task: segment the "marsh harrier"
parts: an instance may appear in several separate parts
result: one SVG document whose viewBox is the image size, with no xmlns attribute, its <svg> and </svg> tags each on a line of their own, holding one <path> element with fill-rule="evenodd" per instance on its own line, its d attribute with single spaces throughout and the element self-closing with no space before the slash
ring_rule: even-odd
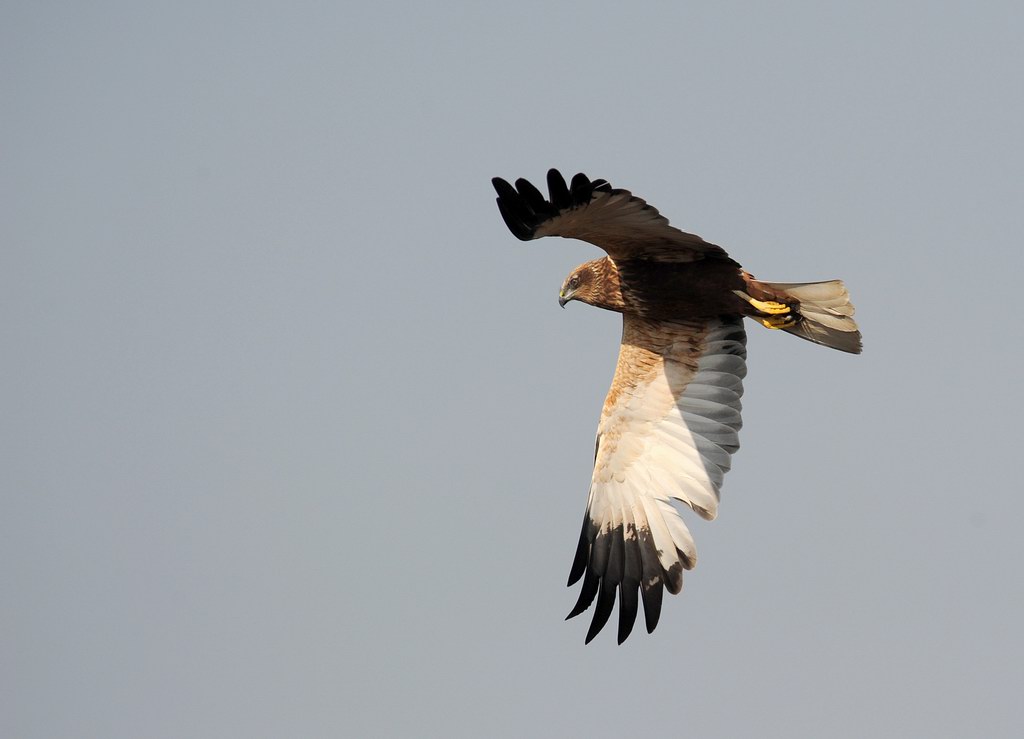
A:
<svg viewBox="0 0 1024 739">
<path fill-rule="evenodd" d="M 568 184 L 557 170 L 547 172 L 548 198 L 527 180 L 493 179 L 499 211 L 512 234 L 524 241 L 551 235 L 579 239 L 598 246 L 608 255 L 573 268 L 560 289 L 559 304 L 578 301 L 623 314 L 623 331 L 617 368 L 600 416 L 588 504 L 568 585 L 583 580 L 580 596 L 568 619 L 583 613 L 597 600 L 586 642 L 590 642 L 608 621 L 619 591 L 618 643 L 622 643 L 632 630 L 642 599 L 648 633 L 658 625 L 664 591 L 680 592 L 683 573 L 696 565 L 695 544 L 673 501 L 687 505 L 706 520 L 716 517 L 723 477 L 740 442 L 742 381 L 746 372 L 744 318 L 850 354 L 861 352 L 861 339 L 843 282 L 785 283 L 758 281 L 721 248 L 673 227 L 654 207 L 627 191 L 577 173 Z"/>
</svg>

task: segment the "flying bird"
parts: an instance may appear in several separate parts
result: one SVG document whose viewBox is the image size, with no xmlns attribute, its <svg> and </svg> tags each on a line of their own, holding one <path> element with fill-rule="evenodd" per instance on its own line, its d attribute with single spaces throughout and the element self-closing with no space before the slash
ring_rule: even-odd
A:
<svg viewBox="0 0 1024 739">
<path fill-rule="evenodd" d="M 861 338 L 847 291 L 840 280 L 809 283 L 781 283 L 756 280 L 720 247 L 673 227 L 659 211 L 628 191 L 577 173 L 568 184 L 555 168 L 547 174 L 548 198 L 527 180 L 493 179 L 499 211 L 512 234 L 524 241 L 550 236 L 580 239 L 601 248 L 607 255 L 575 267 L 561 285 L 559 305 L 577 301 L 623 314 L 623 331 L 616 371 L 600 416 L 588 503 L 568 586 L 583 580 L 579 599 L 567 618 L 582 614 L 597 600 L 586 641 L 590 642 L 608 621 L 618 593 L 618 644 L 630 635 L 642 601 L 647 631 L 652 633 L 660 618 L 664 591 L 675 594 L 682 589 L 683 571 L 695 567 L 697 549 L 675 502 L 683 503 L 708 521 L 716 517 L 723 478 L 740 443 L 742 381 L 746 373 L 744 318 L 844 352 L 861 353 Z"/>
</svg>

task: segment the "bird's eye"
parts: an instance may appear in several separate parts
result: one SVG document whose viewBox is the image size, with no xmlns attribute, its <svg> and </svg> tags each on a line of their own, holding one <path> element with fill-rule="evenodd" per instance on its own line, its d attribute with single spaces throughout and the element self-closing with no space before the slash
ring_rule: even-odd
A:
<svg viewBox="0 0 1024 739">
<path fill-rule="evenodd" d="M 578 287 L 579 283 L 579 278 L 578 276 L 574 276 L 570 279 L 569 283 L 570 287 L 574 288 Z"/>
</svg>

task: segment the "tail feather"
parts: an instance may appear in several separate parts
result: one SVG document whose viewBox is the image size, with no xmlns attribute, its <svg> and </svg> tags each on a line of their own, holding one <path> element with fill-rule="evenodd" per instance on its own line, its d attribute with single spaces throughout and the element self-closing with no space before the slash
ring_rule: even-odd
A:
<svg viewBox="0 0 1024 739">
<path fill-rule="evenodd" d="M 782 330 L 810 341 L 850 353 L 859 354 L 862 349 L 861 335 L 853 318 L 854 308 L 842 280 L 832 280 L 812 283 L 780 283 L 756 281 L 762 286 L 778 294 L 790 296 L 800 303 L 799 307 L 800 321 L 790 327 L 785 326 Z"/>
</svg>

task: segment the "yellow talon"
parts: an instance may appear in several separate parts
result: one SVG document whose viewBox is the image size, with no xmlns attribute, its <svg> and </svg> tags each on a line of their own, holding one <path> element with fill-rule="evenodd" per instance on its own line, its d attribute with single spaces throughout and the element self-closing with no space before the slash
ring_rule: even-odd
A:
<svg viewBox="0 0 1024 739">
<path fill-rule="evenodd" d="M 783 329 L 791 326 L 796 322 L 796 318 L 791 314 L 786 315 L 775 315 L 764 318 L 758 318 L 757 320 L 763 324 L 766 328 L 773 329 Z"/>
<path fill-rule="evenodd" d="M 752 298 L 748 298 L 749 303 L 758 310 L 763 313 L 775 315 L 780 314 L 786 314 L 790 312 L 791 308 L 784 304 L 772 301 L 762 301 Z"/>
</svg>

